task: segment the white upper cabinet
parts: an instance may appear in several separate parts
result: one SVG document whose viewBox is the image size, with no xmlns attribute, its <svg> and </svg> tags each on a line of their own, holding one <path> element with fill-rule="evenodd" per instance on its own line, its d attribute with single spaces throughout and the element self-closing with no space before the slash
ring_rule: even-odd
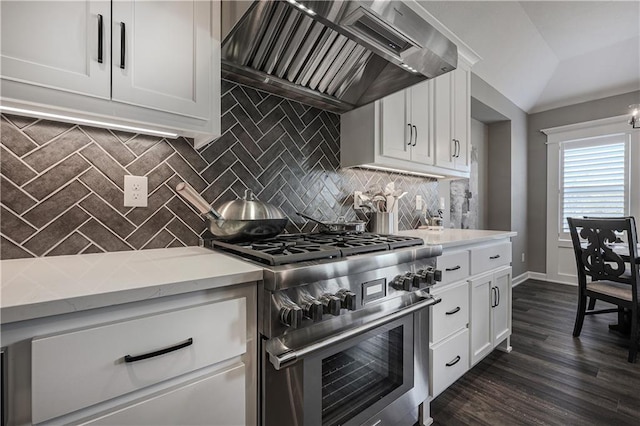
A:
<svg viewBox="0 0 640 426">
<path fill-rule="evenodd" d="M 210 25 L 211 3 L 203 1 L 114 1 L 112 25 L 114 59 L 112 65 L 112 100 L 203 119 L 208 118 L 211 108 L 210 91 L 211 59 Z"/>
<path fill-rule="evenodd" d="M 1 46 L 2 78 L 109 99 L 110 95 L 110 70 L 111 34 L 110 30 L 111 2 L 85 0 L 81 1 L 2 1 L 1 17 L 2 33 Z"/>
<path fill-rule="evenodd" d="M 120 125 L 147 125 L 153 128 L 196 138 L 195 145 L 205 143 L 220 135 L 220 5 L 218 1 L 187 0 L 162 1 L 128 0 L 37 1 L 3 1 L 1 5 L 2 105 L 44 112 L 63 112 L 66 116 L 104 121 Z"/>
</svg>

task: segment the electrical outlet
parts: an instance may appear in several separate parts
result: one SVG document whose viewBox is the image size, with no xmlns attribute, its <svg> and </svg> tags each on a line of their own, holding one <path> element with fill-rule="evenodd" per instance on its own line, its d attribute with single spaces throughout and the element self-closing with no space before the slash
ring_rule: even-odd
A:
<svg viewBox="0 0 640 426">
<path fill-rule="evenodd" d="M 148 187 L 148 179 L 144 176 L 138 176 L 124 175 L 124 207 L 147 207 Z"/>
<path fill-rule="evenodd" d="M 362 195 L 362 191 L 354 191 L 354 199 L 353 208 L 356 210 L 360 210 L 362 209 L 361 204 L 362 200 L 360 196 Z"/>
<path fill-rule="evenodd" d="M 416 195 L 416 209 L 417 211 L 421 211 L 423 207 L 423 200 L 421 195 Z"/>
<path fill-rule="evenodd" d="M 525 253 L 523 252 L 521 256 L 521 261 L 524 262 L 525 262 Z"/>
</svg>

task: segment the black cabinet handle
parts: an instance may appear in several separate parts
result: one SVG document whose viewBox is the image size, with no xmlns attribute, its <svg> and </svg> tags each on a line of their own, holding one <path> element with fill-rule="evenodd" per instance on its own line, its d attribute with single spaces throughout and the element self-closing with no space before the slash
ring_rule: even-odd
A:
<svg viewBox="0 0 640 426">
<path fill-rule="evenodd" d="M 121 33 L 121 42 L 120 67 L 121 69 L 125 69 L 125 47 L 126 37 L 125 23 L 121 21 L 120 25 Z"/>
<path fill-rule="evenodd" d="M 189 346 L 193 344 L 193 338 L 190 338 L 184 342 L 166 348 L 140 355 L 133 356 L 129 355 L 124 356 L 124 360 L 126 363 L 130 363 L 154 357 L 169 353 Z"/>
<path fill-rule="evenodd" d="M 452 315 L 460 311 L 462 309 L 459 306 L 454 309 L 450 311 L 448 311 L 444 314 L 448 315 Z"/>
<path fill-rule="evenodd" d="M 453 360 L 445 364 L 448 367 L 450 367 L 458 363 L 461 359 L 461 357 L 460 356 L 456 356 Z"/>
<path fill-rule="evenodd" d="M 456 147 L 456 158 L 459 158 L 460 154 L 460 143 L 458 139 L 455 139 Z"/>
<path fill-rule="evenodd" d="M 492 293 L 492 300 L 491 307 L 493 308 L 497 306 L 496 302 L 497 300 L 497 296 L 496 287 L 492 287 L 491 289 Z"/>
<path fill-rule="evenodd" d="M 413 126 L 410 124 L 406 124 L 409 126 L 410 130 L 410 136 L 408 144 L 410 146 L 412 146 L 413 132 Z"/>
<path fill-rule="evenodd" d="M 457 270 L 461 269 L 461 266 L 460 265 L 455 265 L 457 266 L 451 268 L 447 268 L 444 270 L 448 272 Z"/>
<path fill-rule="evenodd" d="M 497 255 L 491 256 L 490 255 L 489 259 L 494 260 L 500 258 L 500 256 L 498 253 Z"/>
<path fill-rule="evenodd" d="M 412 146 L 414 146 L 415 147 L 417 143 L 418 133 L 417 128 L 414 124 L 413 127 L 415 131 L 414 142 Z"/>
<path fill-rule="evenodd" d="M 494 287 L 496 288 L 497 298 L 496 307 L 499 306 L 500 302 L 500 288 L 498 287 Z"/>
<path fill-rule="evenodd" d="M 97 58 L 98 63 L 103 63 L 103 16 L 102 14 L 98 14 L 98 60 Z"/>
</svg>

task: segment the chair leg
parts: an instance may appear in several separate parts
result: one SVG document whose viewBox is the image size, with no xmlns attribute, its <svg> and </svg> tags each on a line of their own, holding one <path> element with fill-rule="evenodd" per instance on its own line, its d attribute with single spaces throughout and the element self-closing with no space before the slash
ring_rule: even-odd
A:
<svg viewBox="0 0 640 426">
<path fill-rule="evenodd" d="M 638 309 L 634 307 L 631 311 L 631 322 L 630 345 L 628 361 L 632 363 L 636 361 L 638 350 L 638 340 L 639 336 L 638 333 L 639 329 L 638 318 Z"/>
<path fill-rule="evenodd" d="M 580 335 L 583 324 L 586 309 L 587 305 L 587 295 L 579 295 L 578 304 L 575 323 L 573 333 L 573 337 L 577 337 Z"/>
<path fill-rule="evenodd" d="M 598 299 L 591 297 L 589 299 L 588 310 L 594 310 L 595 308 L 596 300 Z"/>
</svg>

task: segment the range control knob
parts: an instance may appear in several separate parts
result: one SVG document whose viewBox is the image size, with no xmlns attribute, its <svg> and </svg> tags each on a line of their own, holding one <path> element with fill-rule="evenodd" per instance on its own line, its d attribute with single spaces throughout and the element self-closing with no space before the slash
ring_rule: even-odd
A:
<svg viewBox="0 0 640 426">
<path fill-rule="evenodd" d="M 297 305 L 293 304 L 288 304 L 280 309 L 279 315 L 281 323 L 289 327 L 293 328 L 297 328 L 301 325 L 303 317 L 303 312 L 301 308 Z"/>
<path fill-rule="evenodd" d="M 352 311 L 356 310 L 356 294 L 349 290 L 345 289 L 341 289 L 335 294 L 341 301 L 341 307 L 348 310 Z"/>
<path fill-rule="evenodd" d="M 318 299 L 322 304 L 324 308 L 323 311 L 326 314 L 330 314 L 336 316 L 340 316 L 341 302 L 340 298 L 330 294 L 326 294 Z"/>
<path fill-rule="evenodd" d="M 412 287 L 414 284 L 414 274 L 409 272 L 403 275 L 399 275 L 394 278 L 391 283 L 391 286 L 397 290 L 411 291 Z"/>
<path fill-rule="evenodd" d="M 323 310 L 324 312 L 324 307 L 322 303 L 317 300 L 314 299 L 306 301 L 302 304 L 302 308 L 304 313 L 304 317 L 311 319 L 314 322 L 318 322 L 322 320 Z"/>
<path fill-rule="evenodd" d="M 420 282 L 428 286 L 432 286 L 438 281 L 442 281 L 442 272 L 432 267 L 428 267 L 419 271 L 415 274 L 419 277 Z"/>
</svg>

